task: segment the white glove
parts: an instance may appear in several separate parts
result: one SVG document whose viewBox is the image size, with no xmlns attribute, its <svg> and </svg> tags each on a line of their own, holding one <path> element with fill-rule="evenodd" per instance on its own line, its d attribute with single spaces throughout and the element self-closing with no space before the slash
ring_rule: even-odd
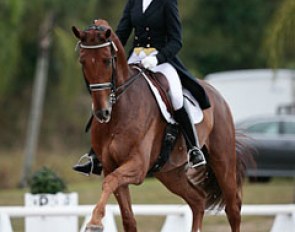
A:
<svg viewBox="0 0 295 232">
<path fill-rule="evenodd" d="M 149 69 L 151 69 L 157 66 L 158 62 L 157 58 L 154 56 L 150 56 L 145 58 L 141 61 L 141 62 L 144 67 L 144 68 Z"/>
</svg>

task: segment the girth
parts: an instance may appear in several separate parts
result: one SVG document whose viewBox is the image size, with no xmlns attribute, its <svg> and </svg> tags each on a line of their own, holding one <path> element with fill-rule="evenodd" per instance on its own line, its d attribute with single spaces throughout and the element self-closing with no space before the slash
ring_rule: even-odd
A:
<svg viewBox="0 0 295 232">
<path fill-rule="evenodd" d="M 162 143 L 161 150 L 159 155 L 155 163 L 150 169 L 147 174 L 148 176 L 151 175 L 156 172 L 160 171 L 161 169 L 166 163 L 167 162 L 176 143 L 177 137 L 178 139 L 179 129 L 177 124 L 170 124 L 168 123 L 165 130 Z"/>
</svg>

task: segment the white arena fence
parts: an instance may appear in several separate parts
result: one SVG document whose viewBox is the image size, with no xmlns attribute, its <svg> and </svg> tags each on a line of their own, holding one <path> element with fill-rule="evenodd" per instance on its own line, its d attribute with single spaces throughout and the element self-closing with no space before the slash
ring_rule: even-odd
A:
<svg viewBox="0 0 295 232">
<path fill-rule="evenodd" d="M 88 221 L 94 206 L 90 205 L 79 206 L 57 207 L 21 207 L 16 206 L 10 207 L 0 207 L 0 232 L 14 232 L 11 223 L 11 218 L 18 218 L 39 217 L 42 219 L 53 217 L 62 217 L 66 220 L 67 217 L 85 217 L 85 220 L 80 230 L 80 232 L 84 231 L 85 225 Z M 169 232 L 173 231 L 190 232 L 190 229 L 192 221 L 192 216 L 190 208 L 186 205 L 133 205 L 134 214 L 137 216 L 166 216 L 161 232 Z M 253 216 L 273 216 L 275 217 L 273 225 L 270 232 L 295 232 L 295 204 L 291 205 L 244 205 L 241 210 L 242 215 Z M 108 205 L 106 211 L 106 215 L 103 222 L 105 227 L 105 232 L 117 232 L 115 220 L 115 216 L 120 215 L 119 207 L 116 205 Z M 224 211 L 219 212 L 213 211 L 207 211 L 206 215 L 216 216 L 220 215 L 224 215 Z M 56 231 L 54 227 L 58 227 L 58 224 L 54 224 L 50 229 Z M 77 222 L 77 230 L 68 232 L 75 232 L 79 231 Z M 32 231 L 25 231 L 28 232 L 34 232 Z"/>
</svg>

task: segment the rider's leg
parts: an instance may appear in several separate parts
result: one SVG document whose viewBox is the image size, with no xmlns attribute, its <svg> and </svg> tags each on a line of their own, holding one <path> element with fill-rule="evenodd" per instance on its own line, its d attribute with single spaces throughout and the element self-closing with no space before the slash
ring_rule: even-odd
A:
<svg viewBox="0 0 295 232">
<path fill-rule="evenodd" d="M 185 137 L 186 142 L 188 151 L 188 159 L 190 167 L 195 167 L 206 164 L 206 161 L 204 155 L 199 146 L 198 137 L 193 124 L 184 106 L 184 100 L 183 96 L 182 87 L 178 74 L 174 67 L 171 64 L 165 63 L 157 66 L 152 71 L 157 71 L 162 73 L 166 76 L 169 83 L 170 89 L 170 94 L 173 107 L 175 111 L 175 117 L 176 121 L 180 124 L 182 130 Z"/>
<path fill-rule="evenodd" d="M 175 111 L 175 117 L 176 121 L 180 124 L 182 130 L 185 138 L 188 150 L 188 163 L 190 167 L 196 167 L 207 164 L 203 153 L 200 147 L 197 134 L 193 124 L 192 123 L 190 118 L 184 106 L 183 107 Z"/>
<path fill-rule="evenodd" d="M 102 166 L 100 162 L 97 158 L 95 153 L 92 148 L 91 148 L 89 152 L 82 156 L 80 160 L 77 164 L 73 166 L 73 169 L 78 172 L 80 172 L 84 174 L 89 175 L 92 173 L 97 175 L 101 175 L 102 170 Z M 84 158 L 88 160 L 87 161 L 83 163 L 79 162 Z"/>
</svg>

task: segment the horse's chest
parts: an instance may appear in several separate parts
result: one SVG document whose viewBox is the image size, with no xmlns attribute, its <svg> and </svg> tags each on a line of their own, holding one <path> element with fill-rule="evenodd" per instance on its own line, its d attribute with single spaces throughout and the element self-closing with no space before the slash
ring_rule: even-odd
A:
<svg viewBox="0 0 295 232">
<path fill-rule="evenodd" d="M 104 134 L 103 136 L 99 136 L 99 139 L 95 141 L 94 142 L 93 146 L 96 151 L 104 158 L 102 159 L 110 159 L 119 161 L 120 160 L 125 160 L 128 156 L 129 153 L 132 148 L 132 141 L 130 137 L 128 134 L 122 133 L 116 133 L 115 132 L 108 134 Z"/>
</svg>

